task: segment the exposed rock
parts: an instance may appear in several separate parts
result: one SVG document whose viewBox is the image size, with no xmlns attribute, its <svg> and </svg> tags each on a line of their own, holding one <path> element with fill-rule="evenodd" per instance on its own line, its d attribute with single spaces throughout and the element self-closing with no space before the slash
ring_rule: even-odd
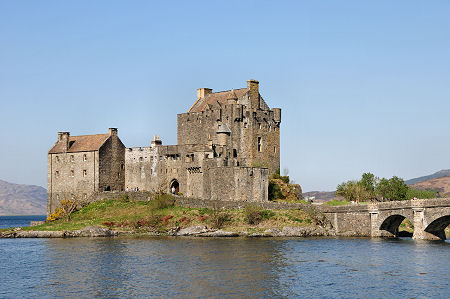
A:
<svg viewBox="0 0 450 299">
<path fill-rule="evenodd" d="M 167 233 L 167 235 L 172 236 L 176 236 L 178 231 L 180 230 L 180 227 L 178 226 L 176 227 L 174 227 L 170 229 Z"/>
<path fill-rule="evenodd" d="M 264 231 L 264 234 L 276 237 L 277 236 L 282 236 L 282 232 L 279 229 L 275 228 L 271 228 Z"/>
<path fill-rule="evenodd" d="M 217 231 L 212 231 L 200 234 L 199 235 L 199 236 L 206 237 L 238 237 L 239 235 L 240 234 L 236 232 L 232 232 L 220 230 L 215 230 Z"/>
<path fill-rule="evenodd" d="M 268 229 L 264 233 L 271 236 L 278 237 L 300 237 L 321 236 L 331 236 L 335 234 L 332 231 L 321 227 L 315 226 L 301 226 L 291 227 L 285 226 L 282 230 L 275 228 Z"/>
<path fill-rule="evenodd" d="M 16 232 L 14 237 L 17 238 L 63 238 L 64 236 L 64 231 L 19 231 L 17 232 Z"/>
<path fill-rule="evenodd" d="M 198 226 L 187 227 L 187 228 L 181 229 L 175 234 L 178 236 L 184 236 L 197 235 L 203 233 L 209 232 L 208 228 L 205 226 L 198 225 Z"/>
<path fill-rule="evenodd" d="M 109 228 L 105 228 L 97 226 L 88 226 L 80 230 L 69 232 L 70 231 L 65 232 L 65 236 L 68 237 L 106 237 L 117 236 L 118 232 L 110 230 Z"/>
<path fill-rule="evenodd" d="M 45 221 L 31 221 L 30 224 L 30 226 L 36 226 L 41 225 L 45 223 Z"/>
</svg>

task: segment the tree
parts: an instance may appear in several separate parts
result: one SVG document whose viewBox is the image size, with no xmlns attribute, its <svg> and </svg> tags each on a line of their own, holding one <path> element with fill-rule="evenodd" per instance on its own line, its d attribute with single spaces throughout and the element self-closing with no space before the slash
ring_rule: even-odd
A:
<svg viewBox="0 0 450 299">
<path fill-rule="evenodd" d="M 374 192 L 375 191 L 375 187 L 377 183 L 377 177 L 375 177 L 375 175 L 371 173 L 364 173 L 361 178 L 360 183 L 366 191 L 370 192 Z"/>
<path fill-rule="evenodd" d="M 408 187 L 404 182 L 404 180 L 394 175 L 390 180 L 384 178 L 380 180 L 376 186 L 375 190 L 378 195 L 382 197 L 382 200 L 403 200 L 407 199 L 407 195 Z"/>
</svg>

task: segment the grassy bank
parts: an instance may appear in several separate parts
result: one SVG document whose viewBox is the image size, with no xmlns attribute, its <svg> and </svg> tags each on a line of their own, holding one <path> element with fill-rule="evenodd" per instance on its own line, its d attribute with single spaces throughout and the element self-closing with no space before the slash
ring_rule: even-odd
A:
<svg viewBox="0 0 450 299">
<path fill-rule="evenodd" d="M 126 197 L 119 199 L 98 201 L 90 204 L 75 212 L 63 218 L 37 226 L 23 228 L 23 230 L 41 230 L 45 231 L 72 230 L 77 230 L 90 225 L 97 225 L 110 228 L 118 231 L 143 233 L 147 232 L 164 233 L 176 227 L 183 228 L 196 225 L 205 225 L 209 227 L 235 231 L 261 232 L 268 228 L 281 228 L 285 226 L 307 226 L 319 224 L 323 220 L 313 208 L 286 210 L 264 210 L 250 204 L 241 210 L 227 210 L 188 208 L 177 206 L 173 197 L 166 195 L 161 195 L 150 201 L 132 201 Z"/>
</svg>

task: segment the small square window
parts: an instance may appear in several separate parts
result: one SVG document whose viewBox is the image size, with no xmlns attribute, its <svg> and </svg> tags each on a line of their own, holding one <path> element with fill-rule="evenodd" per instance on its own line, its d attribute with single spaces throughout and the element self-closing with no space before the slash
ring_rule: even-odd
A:
<svg viewBox="0 0 450 299">
<path fill-rule="evenodd" d="M 60 160 L 59 156 L 57 156 L 55 157 L 56 161 L 57 162 L 61 161 Z"/>
<path fill-rule="evenodd" d="M 59 177 L 60 172 L 58 171 L 56 171 L 55 174 L 56 177 Z"/>
<path fill-rule="evenodd" d="M 71 170 L 70 172 L 70 176 L 73 177 L 74 177 L 74 170 Z"/>
<path fill-rule="evenodd" d="M 83 161 L 87 161 L 87 156 L 85 153 L 83 156 Z"/>
<path fill-rule="evenodd" d="M 70 161 L 73 162 L 74 162 L 74 155 L 71 155 L 70 157 Z"/>
<path fill-rule="evenodd" d="M 87 170 L 83 170 L 83 177 L 86 177 L 87 175 Z"/>
</svg>

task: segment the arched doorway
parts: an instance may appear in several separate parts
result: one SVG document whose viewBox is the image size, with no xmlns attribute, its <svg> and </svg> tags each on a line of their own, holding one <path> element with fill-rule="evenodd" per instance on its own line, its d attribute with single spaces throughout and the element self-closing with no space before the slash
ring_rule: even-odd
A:
<svg viewBox="0 0 450 299">
<path fill-rule="evenodd" d="M 179 191 L 179 184 L 177 180 L 175 179 L 173 179 L 170 184 L 170 193 L 174 195 L 178 195 Z"/>
</svg>

